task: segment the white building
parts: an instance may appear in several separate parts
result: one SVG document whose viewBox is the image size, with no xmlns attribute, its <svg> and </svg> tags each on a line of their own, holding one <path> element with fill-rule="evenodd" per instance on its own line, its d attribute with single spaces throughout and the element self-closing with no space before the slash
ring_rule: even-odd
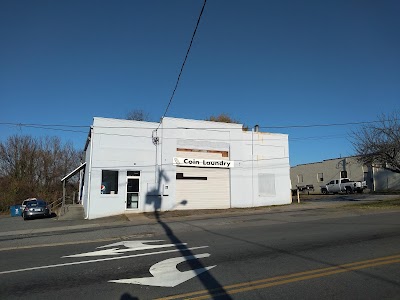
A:
<svg viewBox="0 0 400 300">
<path fill-rule="evenodd" d="M 87 219 L 91 219 L 127 213 L 161 211 L 181 209 L 218 209 L 291 204 L 289 155 L 288 146 L 288 136 L 283 134 L 275 134 L 250 131 L 243 131 L 241 124 L 224 123 L 172 118 L 164 118 L 161 123 L 102 118 L 95 117 L 85 148 L 86 155 L 84 180 L 81 197 Z"/>
</svg>

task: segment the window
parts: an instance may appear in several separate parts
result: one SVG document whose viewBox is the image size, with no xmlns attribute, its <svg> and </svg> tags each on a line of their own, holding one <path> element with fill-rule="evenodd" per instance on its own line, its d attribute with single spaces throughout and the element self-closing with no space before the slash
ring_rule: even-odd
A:
<svg viewBox="0 0 400 300">
<path fill-rule="evenodd" d="M 324 181 L 323 177 L 323 173 L 319 173 L 318 172 L 317 177 L 318 182 L 323 182 Z"/>
<path fill-rule="evenodd" d="M 182 173 L 176 173 L 176 179 L 181 180 L 181 179 L 184 180 L 207 180 L 207 177 L 191 176 L 186 176 Z"/>
<path fill-rule="evenodd" d="M 104 170 L 102 170 L 102 175 L 101 190 L 101 194 L 118 194 L 118 171 Z"/>
<path fill-rule="evenodd" d="M 258 178 L 260 179 L 258 180 L 259 186 L 259 195 L 262 196 L 274 196 L 276 195 L 275 186 L 275 174 L 259 174 Z"/>
<path fill-rule="evenodd" d="M 368 181 L 369 176 L 369 172 L 364 172 L 363 179 L 364 181 Z"/>
<path fill-rule="evenodd" d="M 127 171 L 127 176 L 132 176 L 136 177 L 140 176 L 140 171 Z"/>
<path fill-rule="evenodd" d="M 301 174 L 297 175 L 298 183 L 303 183 L 303 176 L 304 175 Z"/>
</svg>

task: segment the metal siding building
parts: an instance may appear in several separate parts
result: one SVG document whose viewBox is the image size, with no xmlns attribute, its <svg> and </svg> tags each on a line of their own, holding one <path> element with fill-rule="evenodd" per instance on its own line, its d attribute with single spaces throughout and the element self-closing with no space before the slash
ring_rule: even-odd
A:
<svg viewBox="0 0 400 300">
<path fill-rule="evenodd" d="M 299 165 L 292 167 L 290 173 L 292 188 L 301 187 L 308 185 L 314 185 L 314 191 L 309 193 L 320 193 L 320 186 L 334 179 L 339 179 L 342 171 L 347 171 L 347 177 L 354 181 L 366 181 L 369 190 L 379 192 L 400 190 L 400 175 L 381 168 L 379 168 L 363 165 L 358 162 L 357 157 L 351 156 L 353 157 L 335 158 L 313 163 Z"/>
<path fill-rule="evenodd" d="M 273 134 L 249 131 L 243 131 L 241 124 L 224 123 L 173 118 L 164 118 L 161 124 L 157 123 L 103 118 L 95 118 L 85 149 L 86 153 L 86 166 L 82 199 L 87 219 L 91 219 L 127 213 L 147 212 L 183 209 L 216 209 L 287 204 L 291 203 L 288 144 L 288 136 L 283 134 Z"/>
</svg>

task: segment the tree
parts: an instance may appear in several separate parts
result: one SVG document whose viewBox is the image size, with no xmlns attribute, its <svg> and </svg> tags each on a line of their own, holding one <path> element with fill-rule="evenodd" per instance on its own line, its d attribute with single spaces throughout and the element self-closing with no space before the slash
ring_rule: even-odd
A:
<svg viewBox="0 0 400 300">
<path fill-rule="evenodd" d="M 207 121 L 220 122 L 227 123 L 231 123 L 240 124 L 241 122 L 229 116 L 230 115 L 226 113 L 222 113 L 216 116 L 212 115 L 208 118 L 204 119 Z M 244 125 L 243 126 L 243 131 L 247 131 L 248 130 L 248 126 Z"/>
<path fill-rule="evenodd" d="M 240 123 L 239 121 L 234 119 L 227 114 L 226 113 L 222 113 L 216 116 L 212 115 L 208 118 L 206 118 L 206 121 L 220 122 L 227 123 L 234 123 L 238 124 Z"/>
<path fill-rule="evenodd" d="M 400 121 L 399 123 L 400 112 L 398 111 L 386 116 L 383 114 L 378 118 L 378 122 L 363 125 L 360 130 L 353 132 L 352 136 L 353 140 L 352 141 L 356 154 L 359 158 L 359 161 L 364 164 L 383 168 L 400 174 Z"/>
<path fill-rule="evenodd" d="M 128 120 L 145 121 L 150 121 L 149 115 L 148 113 L 143 111 L 144 110 L 136 109 L 131 111 L 126 115 L 126 119 Z"/>
<path fill-rule="evenodd" d="M 62 188 L 61 179 L 79 164 L 82 153 L 74 149 L 71 143 L 62 144 L 58 137 L 35 138 L 28 136 L 16 136 L 9 137 L 5 142 L 0 142 L 0 210 L 7 210 L 10 205 L 21 203 L 25 199 L 31 197 L 42 198 L 50 202 L 59 199 L 62 194 Z M 77 178 L 73 178 L 70 182 L 77 185 Z"/>
</svg>

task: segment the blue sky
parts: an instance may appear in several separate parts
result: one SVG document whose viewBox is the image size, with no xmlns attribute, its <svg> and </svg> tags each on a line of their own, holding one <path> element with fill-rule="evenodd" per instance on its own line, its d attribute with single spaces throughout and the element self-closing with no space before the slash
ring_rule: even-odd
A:
<svg viewBox="0 0 400 300">
<path fill-rule="evenodd" d="M 210 116 L 225 113 L 251 127 L 258 123 L 264 131 L 289 133 L 290 165 L 294 165 L 354 154 L 348 136 L 350 132 L 357 129 L 355 125 L 297 128 L 286 127 L 294 125 L 327 124 L 374 121 L 382 113 L 387 114 L 400 108 L 400 2 L 396 0 L 279 1 L 238 1 L 208 0 L 177 91 L 166 116 L 196 119 L 204 119 Z M 164 112 L 174 87 L 202 5 L 202 0 L 88 1 L 1 0 L 0 5 L 0 124 L 0 142 L 15 134 L 56 135 L 67 141 L 72 141 L 77 149 L 82 149 L 93 117 L 125 118 L 127 112 L 138 108 L 148 113 L 157 122 Z M 42 124 L 64 125 L 55 128 L 59 130 L 7 125 L 3 123 Z"/>
</svg>

